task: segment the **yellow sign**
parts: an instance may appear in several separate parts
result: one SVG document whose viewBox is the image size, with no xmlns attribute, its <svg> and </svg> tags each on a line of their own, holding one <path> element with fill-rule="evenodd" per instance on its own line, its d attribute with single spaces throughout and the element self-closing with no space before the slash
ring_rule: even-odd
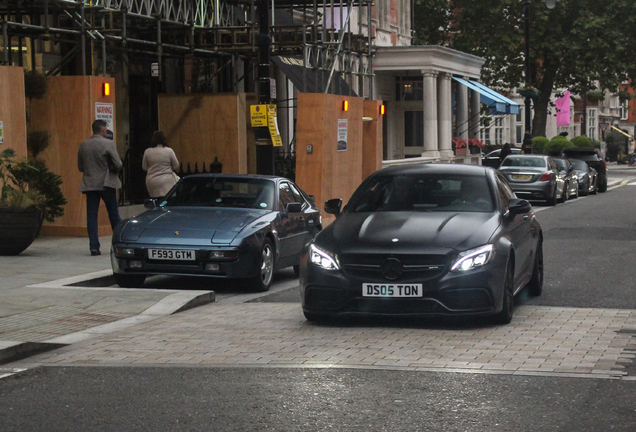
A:
<svg viewBox="0 0 636 432">
<path fill-rule="evenodd" d="M 267 110 L 268 105 L 250 105 L 251 123 L 251 127 L 268 127 L 268 120 L 267 116 L 268 108 Z"/>
<path fill-rule="evenodd" d="M 272 105 L 268 105 L 267 114 L 268 122 L 268 126 L 272 140 L 273 146 L 278 147 L 282 146 L 282 141 L 278 130 L 277 119 L 277 112 L 276 105 L 270 104 Z"/>
</svg>

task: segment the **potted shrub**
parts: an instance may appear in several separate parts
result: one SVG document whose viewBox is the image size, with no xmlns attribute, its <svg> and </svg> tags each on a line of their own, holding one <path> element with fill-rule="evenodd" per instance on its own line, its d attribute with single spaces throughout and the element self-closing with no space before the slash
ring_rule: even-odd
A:
<svg viewBox="0 0 636 432">
<path fill-rule="evenodd" d="M 36 238 L 40 224 L 40 213 L 45 201 L 43 196 L 35 190 L 29 190 L 28 185 L 14 176 L 13 171 L 19 169 L 29 170 L 36 169 L 25 161 L 15 161 L 15 150 L 8 148 L 0 152 L 0 255 L 17 255 L 27 248 Z"/>
<path fill-rule="evenodd" d="M 8 148 L 0 152 L 0 255 L 17 255 L 26 249 L 36 238 L 44 219 L 52 223 L 55 218 L 63 215 L 66 202 L 60 187 L 62 181 L 60 176 L 49 171 L 43 161 L 35 160 L 32 165 L 26 159 L 16 162 L 14 149 Z"/>
</svg>

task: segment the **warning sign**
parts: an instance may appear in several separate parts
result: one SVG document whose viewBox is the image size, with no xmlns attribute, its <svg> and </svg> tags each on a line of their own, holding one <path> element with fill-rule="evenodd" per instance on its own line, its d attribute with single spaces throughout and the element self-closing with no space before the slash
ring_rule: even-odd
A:
<svg viewBox="0 0 636 432">
<path fill-rule="evenodd" d="M 267 105 L 251 105 L 250 107 L 251 127 L 268 127 L 267 110 Z"/>
<path fill-rule="evenodd" d="M 272 140 L 273 146 L 278 147 L 282 146 L 282 140 L 279 133 L 277 122 L 277 112 L 276 105 L 268 105 L 268 126 Z"/>
<path fill-rule="evenodd" d="M 95 105 L 95 120 L 104 120 L 107 124 L 107 138 L 113 140 L 114 116 L 114 107 L 112 103 L 96 102 Z"/>
</svg>

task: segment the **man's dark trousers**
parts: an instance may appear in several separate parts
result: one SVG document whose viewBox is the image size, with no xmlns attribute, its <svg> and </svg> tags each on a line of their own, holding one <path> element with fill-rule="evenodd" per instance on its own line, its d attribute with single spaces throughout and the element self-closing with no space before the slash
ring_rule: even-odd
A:
<svg viewBox="0 0 636 432">
<path fill-rule="evenodd" d="M 119 214 L 116 189 L 107 187 L 100 191 L 89 191 L 85 192 L 87 200 L 87 228 L 89 239 L 90 251 L 100 251 L 100 245 L 98 231 L 98 214 L 100 199 L 103 200 L 107 210 L 111 226 L 113 230 L 121 218 Z"/>
</svg>

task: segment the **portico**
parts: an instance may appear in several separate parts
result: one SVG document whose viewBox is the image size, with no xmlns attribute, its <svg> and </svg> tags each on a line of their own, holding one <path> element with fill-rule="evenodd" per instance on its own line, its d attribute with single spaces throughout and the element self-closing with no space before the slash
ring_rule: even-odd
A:
<svg viewBox="0 0 636 432">
<path fill-rule="evenodd" d="M 480 92 L 472 86 L 463 85 L 460 81 L 478 81 L 483 62 L 482 58 L 441 46 L 409 46 L 405 47 L 378 47 L 374 59 L 375 82 L 373 99 L 383 100 L 387 108 L 385 128 L 384 160 L 389 161 L 415 157 L 433 161 L 452 161 L 457 159 L 452 147 L 453 136 L 465 140 L 479 137 L 480 115 Z M 468 154 L 464 163 L 479 163 L 479 158 L 472 158 Z"/>
</svg>

